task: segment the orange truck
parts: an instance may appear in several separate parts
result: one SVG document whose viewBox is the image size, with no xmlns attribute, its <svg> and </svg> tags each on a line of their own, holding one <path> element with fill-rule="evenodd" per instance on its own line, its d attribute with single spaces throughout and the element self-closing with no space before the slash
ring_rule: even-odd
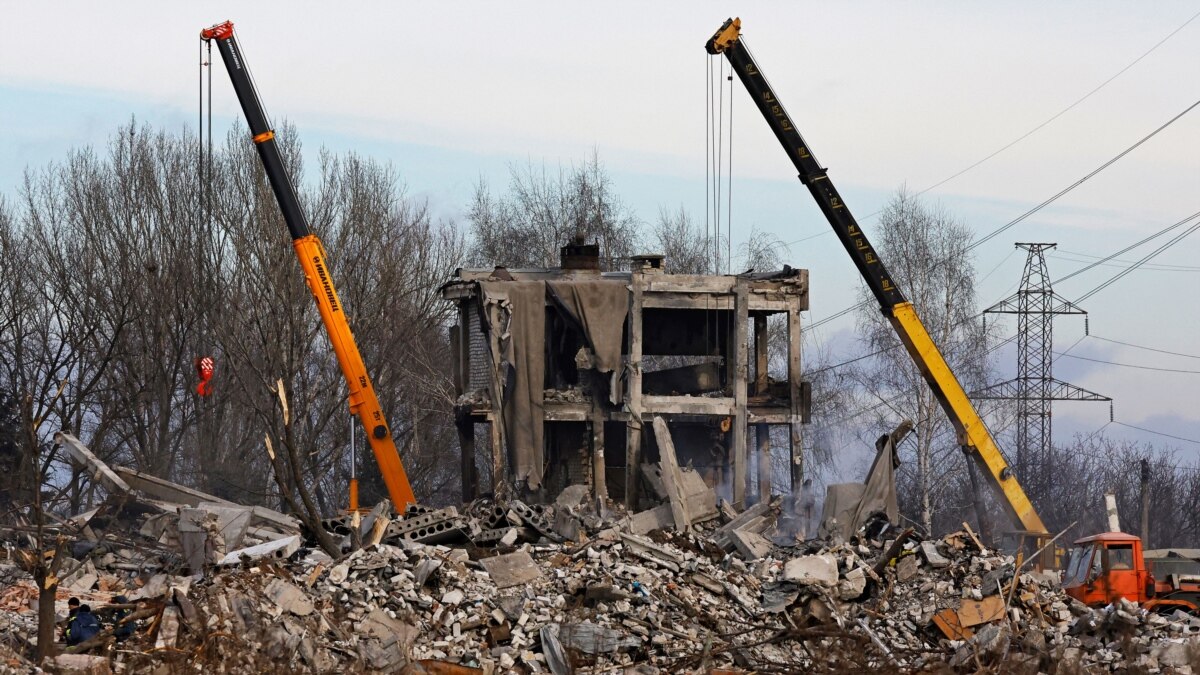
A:
<svg viewBox="0 0 1200 675">
<path fill-rule="evenodd" d="M 1090 606 L 1104 606 L 1122 598 L 1155 612 L 1169 613 L 1177 609 L 1200 615 L 1200 550 L 1163 549 L 1143 552 L 1141 538 L 1122 532 L 1105 532 L 1076 540 L 1063 576 L 1063 585 L 1067 594 Z"/>
</svg>

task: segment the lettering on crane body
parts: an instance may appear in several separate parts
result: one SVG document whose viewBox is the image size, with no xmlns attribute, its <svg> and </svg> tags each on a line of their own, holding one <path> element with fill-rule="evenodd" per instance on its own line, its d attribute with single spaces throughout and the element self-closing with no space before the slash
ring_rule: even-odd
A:
<svg viewBox="0 0 1200 675">
<path fill-rule="evenodd" d="M 232 58 L 233 64 L 236 70 L 242 70 L 242 67 L 239 52 L 238 54 L 238 49 L 231 44 L 231 46 L 230 53 Z M 229 39 L 232 40 L 232 34 Z"/>
<path fill-rule="evenodd" d="M 337 300 L 327 274 L 319 256 L 313 256 L 313 262 L 323 289 L 329 302 L 333 312 L 338 312 L 339 308 Z"/>
</svg>

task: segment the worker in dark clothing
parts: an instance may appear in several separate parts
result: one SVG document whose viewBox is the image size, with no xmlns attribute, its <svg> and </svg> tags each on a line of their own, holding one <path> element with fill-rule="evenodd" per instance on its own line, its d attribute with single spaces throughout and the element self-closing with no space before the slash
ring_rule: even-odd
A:
<svg viewBox="0 0 1200 675">
<path fill-rule="evenodd" d="M 68 646 L 76 646 L 95 636 L 100 632 L 101 626 L 96 616 L 92 613 L 89 605 L 81 605 L 71 620 L 68 624 L 66 640 Z"/>
<path fill-rule="evenodd" d="M 130 609 L 124 608 L 116 611 L 114 615 L 114 635 L 118 641 L 123 641 L 132 635 L 136 627 L 136 621 L 130 621 L 124 624 L 120 622 L 131 614 Z M 127 597 L 123 595 L 119 595 L 113 598 L 113 603 L 119 605 L 128 603 Z"/>
<path fill-rule="evenodd" d="M 80 605 L 80 600 L 76 597 L 71 597 L 68 601 L 68 612 L 63 629 L 63 639 L 64 643 L 68 639 L 70 624 L 74 619 Z"/>
</svg>

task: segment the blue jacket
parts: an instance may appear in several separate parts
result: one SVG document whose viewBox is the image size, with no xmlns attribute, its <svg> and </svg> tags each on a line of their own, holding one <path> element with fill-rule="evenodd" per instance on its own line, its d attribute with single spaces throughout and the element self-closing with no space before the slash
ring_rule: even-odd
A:
<svg viewBox="0 0 1200 675">
<path fill-rule="evenodd" d="M 67 646 L 75 646 L 93 637 L 99 633 L 101 629 L 100 623 L 94 614 L 90 612 L 78 611 L 68 624 L 67 629 Z"/>
</svg>

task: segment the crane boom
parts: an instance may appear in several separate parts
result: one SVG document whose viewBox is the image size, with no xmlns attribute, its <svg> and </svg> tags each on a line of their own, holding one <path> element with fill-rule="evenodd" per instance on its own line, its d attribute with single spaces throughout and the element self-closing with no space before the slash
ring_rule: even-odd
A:
<svg viewBox="0 0 1200 675">
<path fill-rule="evenodd" d="M 359 418 L 375 456 L 393 504 L 399 511 L 416 502 L 389 426 L 369 377 L 334 285 L 324 248 L 318 237 L 310 231 L 291 179 L 284 165 L 281 154 L 234 34 L 232 22 L 227 21 L 201 31 L 201 39 L 216 42 L 242 108 L 265 171 L 293 241 L 293 247 L 313 296 L 349 389 L 349 408 Z"/>
<path fill-rule="evenodd" d="M 745 45 L 740 33 L 740 19 L 728 19 L 705 45 L 710 54 L 724 54 L 797 170 L 802 183 L 807 187 L 878 302 L 905 348 L 952 423 L 960 444 L 977 463 L 1000 494 L 1008 514 L 1021 529 L 1034 533 L 1046 533 L 1046 528 L 971 401 L 930 336 L 914 308 L 899 289 L 829 178 L 826 170 L 817 161 Z"/>
</svg>

